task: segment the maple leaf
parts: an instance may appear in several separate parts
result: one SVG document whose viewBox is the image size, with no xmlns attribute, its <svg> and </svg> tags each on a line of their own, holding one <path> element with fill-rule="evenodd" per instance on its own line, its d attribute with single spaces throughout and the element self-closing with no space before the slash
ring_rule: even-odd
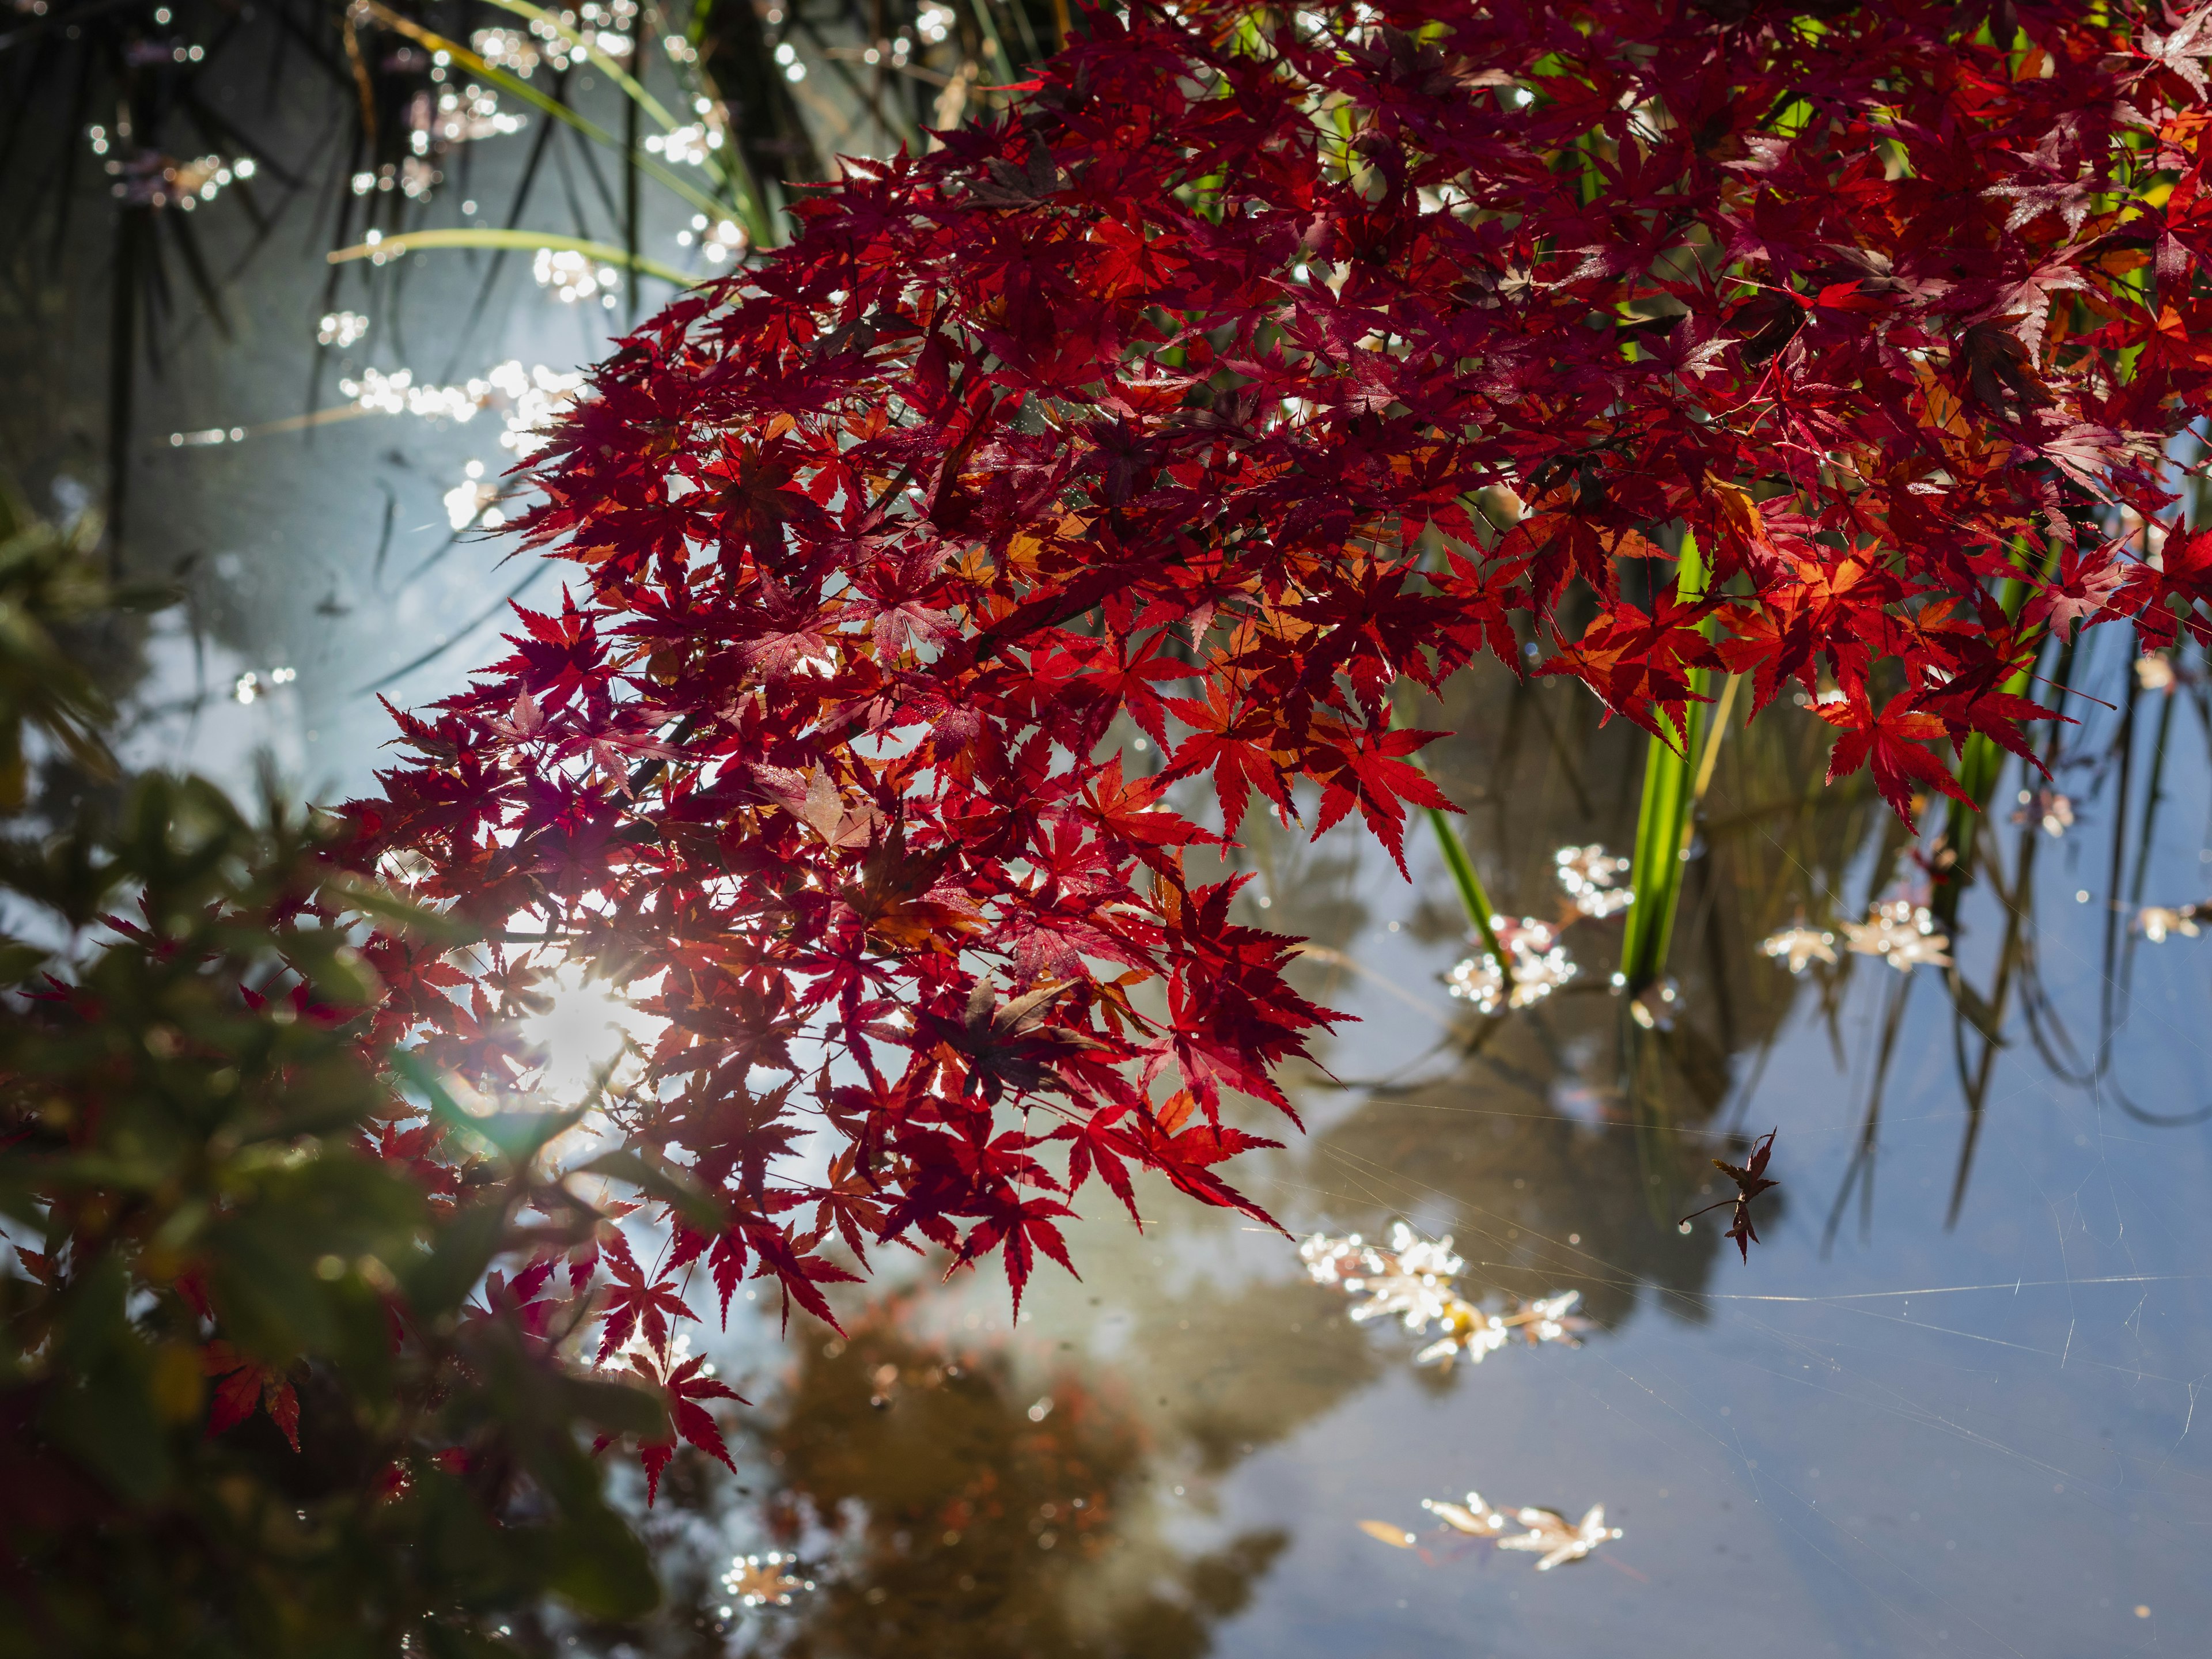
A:
<svg viewBox="0 0 2212 1659">
<path fill-rule="evenodd" d="M 1599 696 L 1609 710 L 1624 714 L 1656 736 L 1679 746 L 1687 703 L 1705 700 L 1692 691 L 1689 675 L 1698 670 L 1722 671 L 1726 665 L 1700 629 L 1710 608 L 1705 600 L 1686 600 L 1662 591 L 1649 612 L 1625 604 L 1601 615 L 1577 641 L 1536 671 L 1540 675 L 1573 673 Z"/>
<path fill-rule="evenodd" d="M 1323 793 L 1314 834 L 1316 839 L 1357 805 L 1370 831 L 1382 842 L 1403 874 L 1407 870 L 1402 847 L 1407 804 L 1420 809 L 1455 812 L 1459 810 L 1439 792 L 1418 765 L 1405 757 L 1443 733 L 1400 728 L 1380 731 L 1356 730 L 1328 734 L 1322 752 L 1308 763 L 1309 772 L 1321 781 Z"/>
<path fill-rule="evenodd" d="M 1019 1200 L 1010 1195 L 993 1205 L 989 1212 L 968 1232 L 955 1258 L 954 1267 L 972 1261 L 996 1248 L 1000 1250 L 1003 1267 L 1012 1292 L 1013 1317 L 1018 1322 L 1021 1297 L 1033 1269 L 1035 1250 L 1041 1250 L 1079 1280 L 1055 1220 L 1073 1218 L 1076 1213 L 1065 1204 L 1043 1194 Z"/>
<path fill-rule="evenodd" d="M 1912 782 L 1926 783 L 1972 807 L 1977 805 L 1936 757 L 1920 744 L 1945 735 L 1943 722 L 1935 714 L 1912 708 L 1913 693 L 1899 692 L 1877 714 L 1863 690 L 1837 702 L 1816 704 L 1813 711 L 1843 732 L 1832 747 L 1826 780 L 1829 786 L 1869 763 L 1880 793 L 1909 829 L 1912 823 Z"/>
<path fill-rule="evenodd" d="M 1161 775 L 1163 781 L 1211 771 L 1224 811 L 1224 835 L 1233 839 L 1254 789 L 1275 806 L 1286 820 L 1295 814 L 1276 757 L 1275 740 L 1285 735 L 1274 716 L 1217 681 L 1206 686 L 1206 700 L 1170 699 L 1167 705 L 1177 717 L 1194 727 Z"/>
<path fill-rule="evenodd" d="M 949 851 L 908 851 L 902 824 L 895 823 L 887 836 L 878 838 L 856 880 L 838 887 L 838 896 L 868 931 L 894 948 L 911 948 L 928 941 L 955 939 L 980 931 L 981 920 L 939 884 L 949 861 Z"/>
<path fill-rule="evenodd" d="M 531 611 L 517 604 L 509 606 L 525 624 L 525 635 L 505 635 L 517 653 L 498 666 L 518 676 L 536 706 L 566 699 L 598 676 L 600 662 L 595 618 L 577 608 L 573 593 L 564 592 L 562 609 L 557 616 Z M 515 712 L 517 726 L 532 705 L 518 704 Z"/>
<path fill-rule="evenodd" d="M 299 1451 L 300 1404 L 295 1386 L 281 1370 L 243 1354 L 219 1338 L 204 1346 L 199 1355 L 203 1373 L 217 1380 L 204 1432 L 211 1437 L 245 1420 L 258 1406 L 282 1431 L 295 1453 Z"/>
<path fill-rule="evenodd" d="M 655 1353 L 665 1352 L 669 1339 L 668 1319 L 672 1316 L 696 1321 L 697 1316 L 668 1285 L 669 1281 L 649 1282 L 636 1262 L 626 1237 L 617 1228 L 606 1231 L 602 1260 L 615 1280 L 604 1288 L 605 1322 L 596 1363 L 603 1364 L 636 1332 Z"/>
<path fill-rule="evenodd" d="M 2182 79 L 2201 101 L 2208 97 L 2208 80 L 2198 58 L 2212 56 L 2212 5 L 2201 5 L 2175 19 L 2167 12 L 2173 26 L 2162 36 L 2145 21 L 2137 39 L 2137 48 L 2150 63 L 2166 68 Z"/>
<path fill-rule="evenodd" d="M 789 438 L 780 436 L 761 443 L 735 439 L 704 470 L 704 478 L 720 510 L 719 528 L 732 547 L 745 549 L 764 568 L 774 569 L 782 549 L 782 538 L 787 525 L 806 529 L 827 529 L 827 515 L 798 483 L 801 457 Z"/>
<path fill-rule="evenodd" d="M 2212 625 L 2197 609 L 2199 604 L 2212 606 L 2212 529 L 2168 536 L 2156 562 L 2146 561 L 2130 564 L 2118 595 L 2106 609 L 2133 613 L 2146 651 L 2170 648 L 2183 629 L 2201 641 L 2212 642 Z"/>
<path fill-rule="evenodd" d="M 2039 374 L 2026 344 L 1999 320 L 1972 324 L 1960 337 L 1955 354 L 1973 397 L 1990 411 L 2008 420 L 2017 419 L 2027 411 L 2048 406 L 2055 400 Z"/>
<path fill-rule="evenodd" d="M 1142 778 L 1125 779 L 1120 756 L 1111 757 L 1085 787 L 1083 796 L 1089 811 L 1100 828 L 1144 862 L 1165 873 L 1180 866 L 1168 854 L 1186 845 L 1218 843 L 1222 838 L 1188 822 L 1164 801 L 1164 787 L 1158 780 Z"/>
<path fill-rule="evenodd" d="M 714 1376 L 704 1356 L 691 1356 L 663 1375 L 641 1356 L 631 1358 L 631 1369 L 646 1382 L 663 1394 L 671 1430 L 665 1438 L 640 1443 L 639 1454 L 647 1477 L 648 1508 L 655 1502 L 659 1480 L 682 1442 L 689 1443 L 735 1471 L 735 1467 L 718 1425 L 701 1401 L 729 1400 L 746 1404 L 742 1396 Z"/>
<path fill-rule="evenodd" d="M 872 842 L 883 819 L 870 803 L 848 811 L 844 798 L 823 769 L 817 767 L 809 775 L 807 788 L 799 815 L 831 848 L 865 847 Z"/>
<path fill-rule="evenodd" d="M 968 998 L 962 1030 L 950 1037 L 950 1044 L 965 1060 L 969 1080 L 987 1103 L 994 1103 L 1006 1090 L 1020 1096 L 1042 1089 L 1063 1090 L 1067 1086 L 1054 1067 L 1067 1055 L 1096 1045 L 1084 1031 L 1048 1023 L 1052 1006 L 1073 988 L 1064 982 L 1048 982 L 1001 1004 L 989 979 L 979 979 Z"/>
<path fill-rule="evenodd" d="M 1163 715 L 1170 704 L 1152 689 L 1156 683 L 1194 678 L 1193 665 L 1167 653 L 1175 643 L 1172 630 L 1161 628 L 1133 646 L 1126 638 L 1116 649 L 1098 651 L 1085 668 L 1085 676 L 1116 701 L 1154 741 L 1164 748 L 1168 742 Z"/>
<path fill-rule="evenodd" d="M 1764 1176 L 1777 1131 L 1771 1130 L 1755 1143 L 1745 1165 L 1740 1167 L 1717 1158 L 1711 1162 L 1736 1186 L 1735 1194 L 1683 1218 L 1678 1224 L 1686 1232 L 1692 1219 L 1716 1208 L 1729 1207 L 1732 1210 L 1731 1224 L 1724 1236 L 1738 1244 L 1742 1259 L 1747 1263 L 1749 1243 L 1758 1241 L 1750 1211 L 1751 1200 L 1779 1183 Z"/>
<path fill-rule="evenodd" d="M 2080 625 L 2106 611 L 2124 589 L 2128 574 L 2124 566 L 2106 548 L 2085 556 L 2077 546 L 2063 549 L 2057 580 L 2031 595 L 2021 612 L 2024 623 L 2047 626 L 2063 640 L 2070 640 Z"/>
</svg>

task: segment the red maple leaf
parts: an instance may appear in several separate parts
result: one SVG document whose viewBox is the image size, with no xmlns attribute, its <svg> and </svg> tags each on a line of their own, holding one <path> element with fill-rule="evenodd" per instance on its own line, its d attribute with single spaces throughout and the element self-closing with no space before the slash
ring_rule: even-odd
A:
<svg viewBox="0 0 2212 1659">
<path fill-rule="evenodd" d="M 689 1443 L 736 1471 L 720 1427 L 701 1401 L 727 1400 L 749 1404 L 732 1389 L 714 1377 L 705 1356 L 692 1356 L 664 1375 L 642 1356 L 632 1356 L 630 1369 L 649 1386 L 662 1393 L 671 1428 L 665 1437 L 641 1443 L 638 1450 L 647 1480 L 648 1508 L 655 1502 L 659 1479 L 682 1443 Z"/>
<path fill-rule="evenodd" d="M 217 1380 L 205 1431 L 211 1437 L 245 1420 L 259 1406 L 283 1434 L 295 1453 L 299 1450 L 300 1402 L 294 1385 L 281 1370 L 241 1353 L 220 1338 L 205 1344 L 200 1353 L 203 1373 Z"/>
<path fill-rule="evenodd" d="M 1949 772 L 1922 744 L 1945 737 L 1944 724 L 1936 715 L 1914 708 L 1912 693 L 1899 693 L 1876 714 L 1863 690 L 1839 700 L 1816 704 L 1814 712 L 1842 732 L 1832 748 L 1826 781 L 1830 785 L 1869 764 L 1880 793 L 1910 829 L 1912 825 L 1913 782 L 1923 783 L 1971 806 L 1977 805 L 1954 781 Z"/>
<path fill-rule="evenodd" d="M 2199 641 L 2212 645 L 2212 623 L 2197 606 L 2212 607 L 2212 529 L 2169 535 L 2156 562 L 2142 561 L 2127 566 L 2124 581 L 2106 609 L 2135 615 L 2145 650 L 2169 648 L 2184 629 Z"/>
<path fill-rule="evenodd" d="M 1357 805 L 1368 826 L 1405 873 L 1403 840 L 1407 804 L 1425 810 L 1457 811 L 1415 763 L 1405 758 L 1443 733 L 1402 729 L 1340 729 L 1316 732 L 1316 750 L 1306 763 L 1309 773 L 1321 781 L 1323 793 L 1314 833 L 1316 838 Z"/>
<path fill-rule="evenodd" d="M 1224 833 L 1233 839 L 1251 793 L 1255 790 L 1287 818 L 1294 811 L 1277 757 L 1276 742 L 1285 736 L 1276 716 L 1218 682 L 1207 685 L 1205 702 L 1185 699 L 1169 700 L 1169 709 L 1195 729 L 1182 743 L 1162 775 L 1164 781 L 1211 771 L 1224 811 Z"/>
<path fill-rule="evenodd" d="M 636 1332 L 641 1332 L 654 1353 L 665 1352 L 669 1337 L 668 1319 L 672 1316 L 696 1321 L 697 1316 L 669 1286 L 669 1279 L 649 1282 L 635 1261 L 628 1240 L 618 1229 L 606 1229 L 602 1259 L 614 1281 L 602 1288 L 605 1320 L 596 1363 L 603 1364 Z"/>
</svg>

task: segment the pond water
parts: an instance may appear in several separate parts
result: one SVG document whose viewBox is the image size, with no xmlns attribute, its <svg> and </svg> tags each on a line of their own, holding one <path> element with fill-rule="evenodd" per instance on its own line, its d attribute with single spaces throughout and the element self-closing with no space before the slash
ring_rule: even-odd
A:
<svg viewBox="0 0 2212 1659">
<path fill-rule="evenodd" d="M 1442 989 L 1465 932 L 1441 860 L 1424 845 L 1409 887 L 1371 846 L 1255 831 L 1250 919 L 1316 939 L 1309 989 L 1358 1016 L 1293 1094 L 1309 1132 L 1246 1162 L 1246 1187 L 1292 1231 L 1382 1237 L 1395 1218 L 1452 1238 L 1469 1298 L 1581 1292 L 1583 1344 L 1511 1345 L 1475 1365 L 1417 1368 L 1418 1340 L 1309 1279 L 1290 1240 L 1152 1191 L 1142 1238 L 1097 1194 L 1071 1242 L 1084 1283 L 1047 1272 L 1010 1331 L 1004 1285 L 913 1279 L 854 1308 L 851 1335 L 741 1334 L 732 1358 L 752 1380 L 746 1478 L 678 1486 L 653 1523 L 701 1565 L 698 1650 L 713 1650 L 725 1595 L 704 1574 L 732 1551 L 797 1550 L 818 1586 L 786 1608 L 733 1609 L 727 1638 L 740 1652 L 1315 1655 L 1698 1653 L 1746 1639 L 1791 1653 L 2049 1655 L 2196 1650 L 2212 1607 L 2200 1556 L 2212 1505 L 2197 1397 L 2212 1374 L 2207 1299 L 2207 956 L 2202 941 L 2132 933 L 2137 907 L 2187 902 L 2209 886 L 2203 708 L 2142 692 L 2127 717 L 2128 641 L 2117 632 L 2085 648 L 2074 682 L 2123 708 L 2084 704 L 2059 775 L 2075 821 L 2053 837 L 2008 775 L 1990 823 L 2003 874 L 1966 895 L 1954 940 L 1960 979 L 1847 951 L 1796 978 L 1757 943 L 1800 917 L 1834 929 L 1893 890 L 1904 837 L 1861 789 L 1823 789 L 1819 724 L 1785 706 L 1723 744 L 1674 953 L 1680 991 L 1672 1031 L 1632 1027 L 1607 985 L 1618 921 L 1570 927 L 1578 978 L 1534 1008 L 1487 1020 Z M 1565 687 L 1523 688 L 1498 672 L 1456 688 L 1436 769 L 1503 909 L 1557 918 L 1556 848 L 1630 838 L 1642 739 Z M 1420 1503 L 1477 1491 L 1502 1509 L 1542 1505 L 1577 1521 L 1594 1503 L 1624 1535 L 1555 1571 L 1438 1525 Z M 1677 1229 L 1755 1134 L 1777 1133 L 1748 1263 L 1721 1237 L 1725 1214 Z M 1362 1521 L 1416 1533 L 1415 1548 L 1388 1548 Z M 2167 751 L 2147 824 L 2148 779 L 2161 727 Z M 2121 738 L 2130 739 L 2129 815 L 2118 803 Z"/>
<path fill-rule="evenodd" d="M 1583 1342 L 1508 1346 L 1476 1364 L 1416 1366 L 1423 1341 L 1308 1276 L 1293 1238 L 1142 1186 L 1143 1234 L 1096 1188 L 1070 1237 L 1082 1282 L 1043 1267 L 1013 1326 L 1004 1285 L 886 1255 L 871 1291 L 843 1298 L 848 1333 L 774 1323 L 742 1303 L 708 1346 L 752 1405 L 730 1415 L 739 1474 L 679 1458 L 645 1523 L 668 1565 L 677 1602 L 643 1630 L 544 1627 L 562 1650 L 680 1654 L 1231 1656 L 1698 1654 L 1741 1643 L 1789 1655 L 2069 1655 L 2200 1651 L 2212 1618 L 2212 1422 L 2194 1424 L 2212 1365 L 2205 1270 L 2212 1260 L 2212 940 L 2137 932 L 2139 911 L 2212 897 L 2203 660 L 2169 689 L 2141 684 L 2123 631 L 2106 629 L 2079 653 L 2053 803 L 2008 768 L 1985 828 L 1996 874 L 1968 890 L 1952 932 L 1956 974 L 1845 951 L 1842 927 L 1916 883 L 1905 837 L 1863 784 L 1822 787 L 1827 727 L 1786 702 L 1723 742 L 1686 883 L 1671 1030 L 1636 1024 L 1608 986 L 1620 921 L 1579 921 L 1564 936 L 1578 975 L 1535 1006 L 1488 1018 L 1445 991 L 1467 931 L 1435 846 L 1413 842 L 1410 883 L 1371 844 L 1251 825 L 1244 919 L 1313 940 L 1301 988 L 1356 1018 L 1288 1085 L 1305 1127 L 1241 1163 L 1240 1183 L 1294 1234 L 1449 1235 L 1470 1299 L 1580 1294 Z M 494 653 L 501 599 L 555 588 L 496 539 L 454 538 L 446 495 L 507 462 L 497 410 L 467 427 L 371 416 L 287 433 L 331 298 L 307 261 L 249 275 L 235 344 L 189 337 L 145 403 L 134 561 L 185 577 L 193 599 L 143 639 L 136 754 L 242 778 L 258 749 L 323 799 L 364 788 L 388 729 L 377 695 L 420 704 Z M 1560 920 L 1558 848 L 1632 842 L 1644 739 L 1570 685 L 1521 684 L 1494 666 L 1454 684 L 1431 759 L 1497 902 L 1511 915 Z M 325 363 L 325 375 L 412 363 L 426 380 L 587 361 L 611 319 L 544 302 L 494 313 L 464 342 L 419 319 L 465 315 L 475 277 L 459 264 L 407 270 L 415 334 L 352 288 L 373 331 Z M 47 356 L 52 410 L 17 408 L 10 442 L 64 503 L 84 485 L 85 368 L 59 360 L 99 322 L 88 298 L 42 289 L 10 325 L 12 361 L 27 374 Z M 1555 1571 L 1437 1524 L 1424 1498 L 1603 1513 L 1624 1534 Z M 1676 1222 L 1729 1189 L 1712 1165 L 1772 1129 L 1774 1152 L 1748 1262 L 1722 1236 L 1725 1213 Z M 1836 960 L 1794 975 L 1759 943 L 1796 922 L 1836 933 Z M 167 434 L 236 426 L 252 441 L 166 447 Z M 790 1605 L 745 1606 L 741 1590 L 783 1588 Z M 1394 1548 L 1361 1522 L 1418 1535 Z"/>
</svg>

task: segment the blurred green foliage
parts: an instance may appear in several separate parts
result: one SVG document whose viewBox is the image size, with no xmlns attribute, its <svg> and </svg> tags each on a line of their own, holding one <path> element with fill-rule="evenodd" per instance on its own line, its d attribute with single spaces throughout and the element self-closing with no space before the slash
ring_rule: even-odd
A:
<svg viewBox="0 0 2212 1659">
<path fill-rule="evenodd" d="M 654 1395 L 565 1365 L 556 1328 L 470 1303 L 495 1266 L 586 1240 L 600 1217 L 537 1167 L 538 1151 L 569 1115 L 466 1120 L 438 1090 L 426 1106 L 399 1093 L 369 1037 L 379 989 L 357 947 L 369 913 L 381 927 L 434 931 L 349 868 L 332 823 L 268 798 L 250 815 L 205 781 L 152 774 L 125 781 L 118 805 L 43 836 L 0 838 L 0 1655 L 467 1655 L 512 1650 L 549 1595 L 600 1620 L 636 1616 L 659 1595 L 643 1547 L 605 1498 L 586 1436 L 667 1432 Z M 0 757 L 19 805 L 27 759 L 49 743 L 101 760 L 101 699 L 56 642 L 55 630 L 110 602 L 90 556 L 93 535 L 39 526 L 6 494 L 0 527 Z M 395 1150 L 399 1124 L 446 1141 L 437 1178 Z"/>
</svg>

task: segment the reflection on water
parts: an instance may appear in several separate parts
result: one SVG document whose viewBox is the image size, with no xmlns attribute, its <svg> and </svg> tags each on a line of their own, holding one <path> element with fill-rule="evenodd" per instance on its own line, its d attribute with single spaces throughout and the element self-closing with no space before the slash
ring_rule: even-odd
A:
<svg viewBox="0 0 2212 1659">
<path fill-rule="evenodd" d="M 711 1583 L 694 1534 L 656 1511 L 668 1559 L 688 1567 L 691 1589 L 684 1607 L 647 1632 L 583 1632 L 593 1645 L 614 1649 L 643 1639 L 659 1650 L 820 1656 L 905 1654 L 972 1656 L 1090 1654 L 1106 1659 L 1183 1659 L 1212 1651 L 1214 1627 L 1244 1607 L 1289 1538 L 1283 1526 L 1249 1527 L 1194 1549 L 1177 1522 L 1196 1480 L 1160 1492 L 1152 1479 L 1172 1430 L 1139 1395 L 1155 1382 L 1076 1357 L 1069 1342 L 964 1328 L 933 1328 L 925 1297 L 911 1291 L 881 1298 L 851 1322 L 844 1338 L 805 1333 L 770 1408 L 747 1419 L 748 1441 L 732 1448 L 748 1474 L 734 1485 L 709 1467 L 670 1476 L 663 1503 L 679 1514 L 744 1505 L 775 1547 L 737 1559 Z M 779 1591 L 748 1607 L 734 1586 Z"/>
</svg>

